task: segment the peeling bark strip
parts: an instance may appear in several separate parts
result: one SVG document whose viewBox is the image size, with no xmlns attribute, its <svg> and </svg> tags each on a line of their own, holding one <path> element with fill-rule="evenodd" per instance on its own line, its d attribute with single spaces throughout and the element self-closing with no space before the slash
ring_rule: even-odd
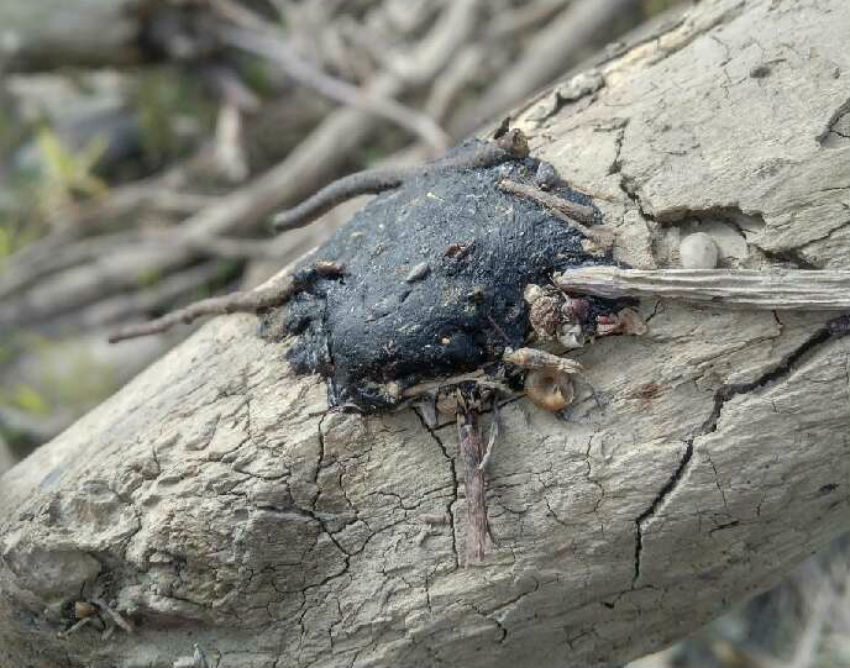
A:
<svg viewBox="0 0 850 668">
<path fill-rule="evenodd" d="M 610 298 L 621 297 L 633 297 L 675 299 L 718 306 L 764 310 L 784 310 L 827 311 L 850 310 L 850 271 L 828 270 L 702 270 L 676 269 L 652 270 L 629 270 L 603 266 L 595 266 L 568 271 L 554 276 L 554 282 L 563 290 Z"/>
</svg>

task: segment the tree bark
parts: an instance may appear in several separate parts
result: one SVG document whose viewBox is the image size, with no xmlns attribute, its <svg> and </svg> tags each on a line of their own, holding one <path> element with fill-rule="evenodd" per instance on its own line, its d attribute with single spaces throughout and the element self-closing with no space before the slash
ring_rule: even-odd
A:
<svg viewBox="0 0 850 668">
<path fill-rule="evenodd" d="M 427 428 L 412 409 L 373 418 L 329 411 L 321 378 L 293 375 L 284 358 L 286 345 L 261 341 L 252 315 L 224 316 L 213 321 L 77 424 L 0 478 L 0 666 L 186 666 L 196 644 L 212 666 L 509 666 L 612 665 L 661 647 L 742 599 L 770 586 L 802 559 L 848 528 L 849 341 L 828 327 L 831 313 L 727 310 L 645 299 L 640 308 L 650 328 L 645 337 L 608 337 L 576 353 L 592 391 L 580 392 L 566 422 L 519 399 L 500 409 L 501 432 L 487 471 L 487 505 L 493 544 L 482 563 L 464 567 L 465 497 L 455 424 Z M 725 266 L 759 268 L 778 264 L 850 269 L 850 140 L 843 131 L 850 105 L 850 5 L 840 0 L 705 1 L 683 20 L 585 72 L 582 87 L 572 80 L 530 102 L 515 115 L 537 157 L 548 160 L 577 189 L 590 193 L 617 234 L 616 257 L 640 269 L 674 265 L 678 237 L 697 227 L 715 236 Z M 101 638 L 98 620 L 68 636 L 56 635 L 74 624 L 74 601 L 94 602 L 108 626 L 112 609 L 134 625 Z"/>
</svg>

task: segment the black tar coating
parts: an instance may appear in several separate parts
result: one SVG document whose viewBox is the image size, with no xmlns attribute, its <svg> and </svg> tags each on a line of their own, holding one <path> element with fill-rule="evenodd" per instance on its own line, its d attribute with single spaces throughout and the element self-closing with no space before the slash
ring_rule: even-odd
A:
<svg viewBox="0 0 850 668">
<path fill-rule="evenodd" d="M 319 279 L 282 308 L 266 316 L 263 329 L 299 335 L 287 354 L 297 373 L 319 373 L 331 381 L 331 401 L 335 404 L 352 403 L 368 412 L 385 409 L 398 402 L 381 386 L 395 380 L 402 387 L 437 377 L 454 375 L 490 365 L 495 369 L 505 347 L 522 347 L 529 330 L 523 291 L 527 283 L 548 284 L 552 273 L 573 266 L 601 263 L 581 250 L 581 235 L 534 204 L 501 192 L 496 186 L 501 177 L 532 184 L 539 164 L 531 158 L 484 169 L 467 169 L 419 176 L 393 191 L 378 196 L 322 246 L 310 261 L 326 260 L 345 265 L 343 279 Z M 614 311 L 614 302 L 591 298 L 590 321 L 595 322 L 596 313 Z M 550 189 L 555 193 L 586 205 L 593 202 L 563 185 Z M 425 262 L 431 270 L 420 280 L 405 282 L 413 267 Z"/>
</svg>

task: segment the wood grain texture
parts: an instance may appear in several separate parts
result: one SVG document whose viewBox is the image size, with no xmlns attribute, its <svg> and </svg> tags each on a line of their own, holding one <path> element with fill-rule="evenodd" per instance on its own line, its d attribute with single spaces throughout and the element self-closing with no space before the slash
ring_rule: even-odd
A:
<svg viewBox="0 0 850 668">
<path fill-rule="evenodd" d="M 319 378 L 293 376 L 284 359 L 285 345 L 262 342 L 250 315 L 217 318 L 78 423 L 0 479 L 0 665 L 171 666 L 198 646 L 221 666 L 512 666 L 611 665 L 645 653 L 690 631 L 743 597 L 762 590 L 850 524 L 847 500 L 850 340 L 829 334 L 829 313 L 729 310 L 644 299 L 640 308 L 650 330 L 644 337 L 607 337 L 575 354 L 586 371 L 567 422 L 520 399 L 502 407 L 500 437 L 488 467 L 487 504 L 494 545 L 480 566 L 461 567 L 466 515 L 454 423 L 428 429 L 412 410 L 374 418 L 327 411 L 325 387 Z M 584 97 L 553 107 L 545 95 L 516 114 L 536 156 L 550 161 L 577 189 L 592 193 L 607 222 L 617 226 L 617 256 L 643 269 L 674 264 L 677 236 L 696 224 L 717 234 L 727 267 L 761 268 L 788 262 L 850 270 L 850 145 L 828 131 L 848 99 L 850 6 L 842 0 L 783 1 L 705 1 L 677 25 L 596 65 L 604 85 Z M 79 597 L 101 598 L 134 622 L 134 634 L 118 631 L 106 642 L 90 627 L 63 639 L 56 633 L 70 625 L 68 606 Z M 430 521 L 448 513 L 446 525 Z"/>
<path fill-rule="evenodd" d="M 566 291 L 612 298 L 624 296 L 641 298 L 670 299 L 725 307 L 764 310 L 850 311 L 850 272 L 839 270 L 744 270 L 706 270 L 692 269 L 630 270 L 604 266 L 582 268 L 555 275 L 553 283 Z"/>
</svg>

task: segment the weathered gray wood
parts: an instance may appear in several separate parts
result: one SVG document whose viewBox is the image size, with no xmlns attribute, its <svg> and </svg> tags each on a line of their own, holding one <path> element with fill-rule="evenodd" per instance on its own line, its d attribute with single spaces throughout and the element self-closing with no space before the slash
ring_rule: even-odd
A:
<svg viewBox="0 0 850 668">
<path fill-rule="evenodd" d="M 503 407 L 501 435 L 489 464 L 487 504 L 496 545 L 482 565 L 464 569 L 459 562 L 466 514 L 453 423 L 429 431 L 412 411 L 372 418 L 326 412 L 325 388 L 318 378 L 293 376 L 283 359 L 284 347 L 261 341 L 252 316 L 226 316 L 214 321 L 81 421 L 0 479 L 0 665 L 171 666 L 192 656 L 194 644 L 220 666 L 512 666 L 609 665 L 660 647 L 746 596 L 770 585 L 804 557 L 850 525 L 846 485 L 850 340 L 832 337 L 824 324 L 834 314 L 734 311 L 647 300 L 640 307 L 650 329 L 644 337 L 608 337 L 576 353 L 595 392 L 580 383 L 567 423 L 521 399 Z M 593 194 L 608 224 L 617 226 L 617 256 L 637 268 L 673 266 L 680 235 L 698 228 L 716 238 L 725 267 L 760 268 L 790 261 L 850 270 L 850 144 L 830 130 L 848 107 L 850 6 L 842 0 L 703 1 L 681 25 L 600 65 L 601 87 L 557 110 L 544 96 L 518 114 L 536 155 L 552 162 L 576 187 Z M 120 629 L 103 641 L 93 623 L 62 639 L 56 633 L 70 626 L 69 605 L 78 598 L 102 599 L 135 623 L 132 635 Z"/>
<path fill-rule="evenodd" d="M 623 296 L 662 299 L 675 299 L 688 302 L 713 304 L 724 307 L 764 310 L 815 310 L 850 311 L 850 272 L 838 270 L 723 270 L 666 269 L 662 270 L 628 270 L 607 266 L 596 266 L 577 269 L 554 275 L 553 283 L 566 291 L 612 298 Z"/>
</svg>

